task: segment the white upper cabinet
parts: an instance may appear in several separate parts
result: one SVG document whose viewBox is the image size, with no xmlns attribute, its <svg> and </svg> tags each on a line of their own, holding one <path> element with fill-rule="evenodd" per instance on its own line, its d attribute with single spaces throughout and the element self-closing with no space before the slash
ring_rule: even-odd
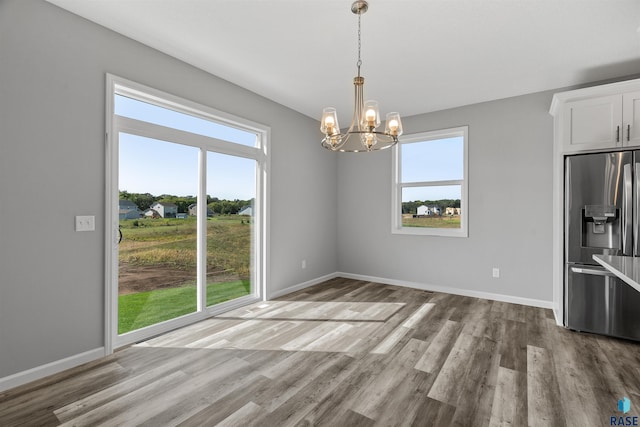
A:
<svg viewBox="0 0 640 427">
<path fill-rule="evenodd" d="M 550 113 L 554 116 L 556 144 L 562 153 L 572 153 L 584 151 L 621 148 L 635 146 L 640 146 L 640 79 L 558 93 L 554 95 Z"/>
<path fill-rule="evenodd" d="M 616 147 L 622 145 L 620 134 L 623 108 L 621 95 L 613 95 L 570 102 L 566 102 L 563 113 L 567 120 L 564 129 L 563 141 L 566 149 L 571 150 L 585 150 Z"/>
<path fill-rule="evenodd" d="M 623 145 L 628 146 L 640 146 L 640 90 L 624 94 L 623 99 Z"/>
</svg>

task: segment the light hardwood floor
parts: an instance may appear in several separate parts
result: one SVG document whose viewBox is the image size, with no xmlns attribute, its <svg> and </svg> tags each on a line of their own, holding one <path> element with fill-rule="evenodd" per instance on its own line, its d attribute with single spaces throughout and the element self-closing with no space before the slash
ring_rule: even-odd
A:
<svg viewBox="0 0 640 427">
<path fill-rule="evenodd" d="M 460 426 L 609 426 L 611 416 L 620 416 L 616 402 L 626 395 L 631 401 L 630 417 L 640 413 L 640 344 L 570 331 L 556 326 L 550 310 L 339 278 L 270 302 L 255 304 L 126 348 L 109 357 L 0 394 L 0 426 L 106 425 L 185 426 L 371 426 L 375 425 Z"/>
</svg>

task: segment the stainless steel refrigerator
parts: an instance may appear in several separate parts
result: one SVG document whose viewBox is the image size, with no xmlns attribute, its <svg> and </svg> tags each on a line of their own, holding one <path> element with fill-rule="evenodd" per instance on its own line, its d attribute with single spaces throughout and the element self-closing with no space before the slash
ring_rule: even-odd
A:
<svg viewBox="0 0 640 427">
<path fill-rule="evenodd" d="M 565 261 L 564 300 L 564 325 L 572 329 L 640 341 L 640 293 L 603 268 L 592 259 L 592 254 L 640 256 L 639 220 L 640 216 L 640 151 L 618 151 L 567 156 L 565 160 L 565 214 L 564 257 Z"/>
</svg>

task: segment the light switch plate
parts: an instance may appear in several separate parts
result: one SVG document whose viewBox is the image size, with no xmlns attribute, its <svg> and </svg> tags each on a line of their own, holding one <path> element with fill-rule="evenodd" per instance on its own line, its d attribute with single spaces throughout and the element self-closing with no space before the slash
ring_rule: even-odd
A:
<svg viewBox="0 0 640 427">
<path fill-rule="evenodd" d="M 75 216 L 75 231 L 95 231 L 95 216 Z"/>
</svg>

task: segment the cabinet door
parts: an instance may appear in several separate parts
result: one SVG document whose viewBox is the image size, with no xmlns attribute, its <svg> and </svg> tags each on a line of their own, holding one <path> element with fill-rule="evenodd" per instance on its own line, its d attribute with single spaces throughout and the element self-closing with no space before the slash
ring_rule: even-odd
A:
<svg viewBox="0 0 640 427">
<path fill-rule="evenodd" d="M 623 94 L 623 142 L 625 146 L 640 146 L 640 91 L 636 91 Z"/>
<path fill-rule="evenodd" d="M 623 137 L 621 125 L 622 121 L 622 95 L 611 95 L 566 103 L 564 113 L 566 120 L 564 128 L 564 152 L 606 148 L 613 148 L 621 146 Z"/>
</svg>

